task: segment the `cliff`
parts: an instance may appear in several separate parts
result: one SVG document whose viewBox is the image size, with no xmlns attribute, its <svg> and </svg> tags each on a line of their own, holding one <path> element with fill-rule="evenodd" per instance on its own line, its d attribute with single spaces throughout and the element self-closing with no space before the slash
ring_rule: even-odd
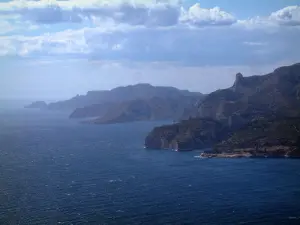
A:
<svg viewBox="0 0 300 225">
<path fill-rule="evenodd" d="M 280 113 L 291 116 L 297 114 L 300 108 L 299 93 L 300 95 L 300 64 L 295 64 L 295 65 L 278 68 L 274 72 L 261 76 L 244 77 L 240 74 L 237 74 L 235 82 L 233 86 L 227 89 L 217 91 L 210 94 L 200 103 L 198 104 L 196 112 L 192 116 L 203 117 L 209 117 L 217 120 L 228 119 L 233 115 L 250 114 L 260 113 L 264 114 L 265 112 L 272 113 Z"/>
<path fill-rule="evenodd" d="M 151 149 L 166 149 L 187 150 L 200 149 L 207 148 L 220 141 L 226 137 L 229 133 L 228 127 L 221 123 L 217 121 L 211 119 L 201 118 L 196 118 L 194 119 L 184 120 L 179 123 L 158 127 L 153 130 L 146 138 L 145 143 L 145 147 Z"/>
<path fill-rule="evenodd" d="M 227 89 L 217 91 L 208 95 L 191 110 L 185 113 L 185 117 L 191 117 L 195 119 L 185 120 L 180 123 L 154 129 L 146 138 L 145 145 L 148 148 L 162 149 L 165 148 L 173 148 L 175 144 L 179 150 L 185 150 L 187 145 L 189 149 L 212 147 L 219 143 L 224 143 L 216 146 L 216 151 L 220 152 L 236 148 L 251 148 L 259 143 L 263 146 L 275 147 L 282 146 L 291 149 L 296 148 L 295 143 L 299 143 L 297 139 L 299 135 L 292 125 L 293 122 L 297 124 L 300 116 L 300 64 L 296 64 L 290 66 L 282 67 L 266 75 L 259 76 L 245 77 L 241 74 L 237 74 L 236 79 L 233 86 Z M 202 135 L 199 131 L 209 134 L 213 129 L 216 137 L 209 135 Z M 257 122 L 261 126 L 260 131 L 256 126 Z M 194 121 L 202 121 L 201 124 Z M 217 126 L 212 124 L 222 124 Z M 195 128 L 194 122 L 197 124 Z"/>
</svg>

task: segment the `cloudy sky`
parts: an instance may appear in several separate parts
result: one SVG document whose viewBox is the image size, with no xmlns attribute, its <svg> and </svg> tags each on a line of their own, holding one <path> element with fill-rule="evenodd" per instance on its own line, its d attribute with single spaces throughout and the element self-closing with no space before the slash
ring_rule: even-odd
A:
<svg viewBox="0 0 300 225">
<path fill-rule="evenodd" d="M 174 86 L 179 88 L 206 93 L 232 85 L 236 72 L 241 72 L 245 75 L 254 75 L 269 72 L 278 66 L 300 62 L 300 0 L 173 0 L 20 0 L 0 0 L 0 98 L 62 99 L 91 90 L 108 89 L 118 86 L 143 82 L 158 85 Z"/>
</svg>

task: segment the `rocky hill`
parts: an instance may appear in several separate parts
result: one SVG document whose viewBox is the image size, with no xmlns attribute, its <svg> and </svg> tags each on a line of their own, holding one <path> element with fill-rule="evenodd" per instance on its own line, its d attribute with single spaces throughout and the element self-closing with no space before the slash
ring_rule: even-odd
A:
<svg viewBox="0 0 300 225">
<path fill-rule="evenodd" d="M 273 72 L 266 75 L 260 76 L 243 77 L 241 73 L 237 74 L 235 84 L 230 88 L 217 91 L 210 94 L 197 106 L 197 111 L 191 116 L 202 117 L 207 117 L 219 120 L 228 119 L 234 115 L 248 114 L 265 113 L 265 112 L 272 113 L 281 113 L 287 115 L 293 115 L 294 113 L 298 113 L 300 106 L 300 63 L 290 66 L 282 67 L 277 69 Z"/>
<path fill-rule="evenodd" d="M 191 92 L 184 90 L 180 90 L 173 87 L 156 87 L 149 84 L 138 84 L 124 87 L 118 87 L 109 91 L 93 91 L 89 92 L 85 95 L 79 95 L 68 100 L 47 104 L 43 102 L 36 102 L 31 104 L 28 108 L 40 108 L 52 110 L 64 110 L 72 112 L 69 117 L 78 119 L 89 118 L 99 118 L 90 122 L 95 123 L 115 123 L 148 120 L 177 120 L 182 117 L 185 112 L 195 107 L 196 104 L 203 99 L 204 95 L 197 92 Z"/>
<path fill-rule="evenodd" d="M 285 117 L 281 118 L 279 117 L 277 118 L 264 118 L 256 119 L 250 122 L 247 125 L 236 131 L 227 139 L 218 144 L 214 148 L 215 152 L 241 152 L 250 151 L 263 154 L 268 153 L 274 155 L 287 155 L 285 154 L 295 155 L 296 154 L 300 156 L 300 117 Z"/>
<path fill-rule="evenodd" d="M 221 142 L 225 144 L 219 145 L 219 149 L 226 146 L 229 149 L 235 148 L 234 143 L 239 143 L 236 147 L 243 146 L 252 146 L 256 143 L 261 142 L 275 146 L 283 143 L 277 142 L 282 135 L 288 143 L 298 143 L 297 134 L 294 130 L 292 135 L 284 136 L 282 132 L 284 129 L 288 135 L 291 126 L 287 125 L 287 121 L 293 120 L 284 118 L 293 118 L 296 123 L 300 117 L 300 64 L 294 64 L 294 65 L 278 68 L 274 72 L 261 76 L 244 77 L 240 74 L 237 74 L 235 83 L 232 87 L 214 92 L 208 95 L 191 111 L 185 113 L 185 117 L 193 117 L 196 119 L 185 120 L 180 123 L 154 129 L 148 136 L 145 141 L 146 148 L 172 148 L 177 145 L 179 150 L 185 150 L 187 145 L 193 148 L 200 148 L 211 147 Z M 223 126 L 211 126 L 207 128 L 204 122 L 198 124 L 196 130 L 192 122 L 200 119 L 210 124 L 220 123 Z M 261 121 L 261 131 L 256 133 L 257 128 L 254 121 Z M 205 136 L 198 133 L 199 130 L 208 132 Z M 212 127 L 216 136 L 209 135 Z M 248 132 L 249 139 L 241 137 L 246 137 L 244 130 Z M 234 139 L 226 139 L 233 134 Z M 185 140 L 183 145 L 180 144 L 182 140 Z M 264 133 L 265 138 L 261 137 Z M 282 128 L 282 131 L 277 130 Z M 272 123 L 267 121 L 273 121 Z M 163 144 L 157 144 L 163 142 Z M 235 140 L 235 142 L 230 141 Z"/>
<path fill-rule="evenodd" d="M 178 120 L 182 116 L 185 109 L 190 107 L 198 101 L 200 97 L 184 96 L 179 97 L 172 97 L 166 98 L 158 97 L 154 97 L 150 99 L 138 99 L 130 101 L 114 104 L 110 106 L 110 107 L 104 115 L 93 121 L 91 121 L 98 124 L 103 123 L 118 123 L 138 121 L 163 120 Z"/>
<path fill-rule="evenodd" d="M 53 110 L 69 110 L 73 111 L 78 108 L 82 108 L 87 107 L 87 110 L 92 109 L 88 107 L 96 104 L 111 103 L 120 103 L 133 100 L 140 99 L 149 99 L 154 97 L 169 98 L 175 98 L 185 96 L 197 96 L 201 98 L 203 95 L 197 92 L 191 92 L 184 90 L 180 90 L 176 88 L 172 87 L 167 87 L 153 86 L 149 84 L 139 84 L 122 87 L 118 87 L 111 90 L 99 91 L 91 91 L 84 95 L 79 95 L 69 100 L 52 103 L 48 105 L 48 109 Z"/>
</svg>

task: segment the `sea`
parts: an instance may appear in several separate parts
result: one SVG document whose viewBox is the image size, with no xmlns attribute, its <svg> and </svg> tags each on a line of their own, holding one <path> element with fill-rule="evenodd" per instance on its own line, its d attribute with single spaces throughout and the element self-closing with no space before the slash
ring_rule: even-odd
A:
<svg viewBox="0 0 300 225">
<path fill-rule="evenodd" d="M 200 151 L 178 152 L 167 150 L 147 150 L 143 148 L 146 135 L 152 128 L 168 122 L 142 122 L 107 125 L 84 124 L 77 120 L 69 120 L 67 113 L 0 107 L 0 225 L 63 224 L 100 224 L 124 224 L 132 225 L 173 224 L 177 225 L 186 224 L 222 225 L 247 224 L 300 224 L 300 160 L 294 159 L 199 159 Z"/>
</svg>

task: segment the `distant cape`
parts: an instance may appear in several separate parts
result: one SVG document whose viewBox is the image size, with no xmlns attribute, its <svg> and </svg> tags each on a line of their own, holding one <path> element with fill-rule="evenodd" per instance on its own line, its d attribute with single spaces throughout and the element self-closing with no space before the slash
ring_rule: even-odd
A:
<svg viewBox="0 0 300 225">
<path fill-rule="evenodd" d="M 204 95 L 198 92 L 192 92 L 185 90 L 180 90 L 173 87 L 153 86 L 149 84 L 138 84 L 121 87 L 118 87 L 108 91 L 90 91 L 85 95 L 78 95 L 68 100 L 51 103 L 47 105 L 45 102 L 35 102 L 25 108 L 35 108 L 53 110 L 57 110 L 70 111 L 70 118 L 82 119 L 97 118 L 89 121 L 92 123 L 116 123 L 136 121 L 159 120 L 177 120 L 181 118 L 186 110 L 193 107 L 196 104 L 203 99 Z"/>
</svg>

